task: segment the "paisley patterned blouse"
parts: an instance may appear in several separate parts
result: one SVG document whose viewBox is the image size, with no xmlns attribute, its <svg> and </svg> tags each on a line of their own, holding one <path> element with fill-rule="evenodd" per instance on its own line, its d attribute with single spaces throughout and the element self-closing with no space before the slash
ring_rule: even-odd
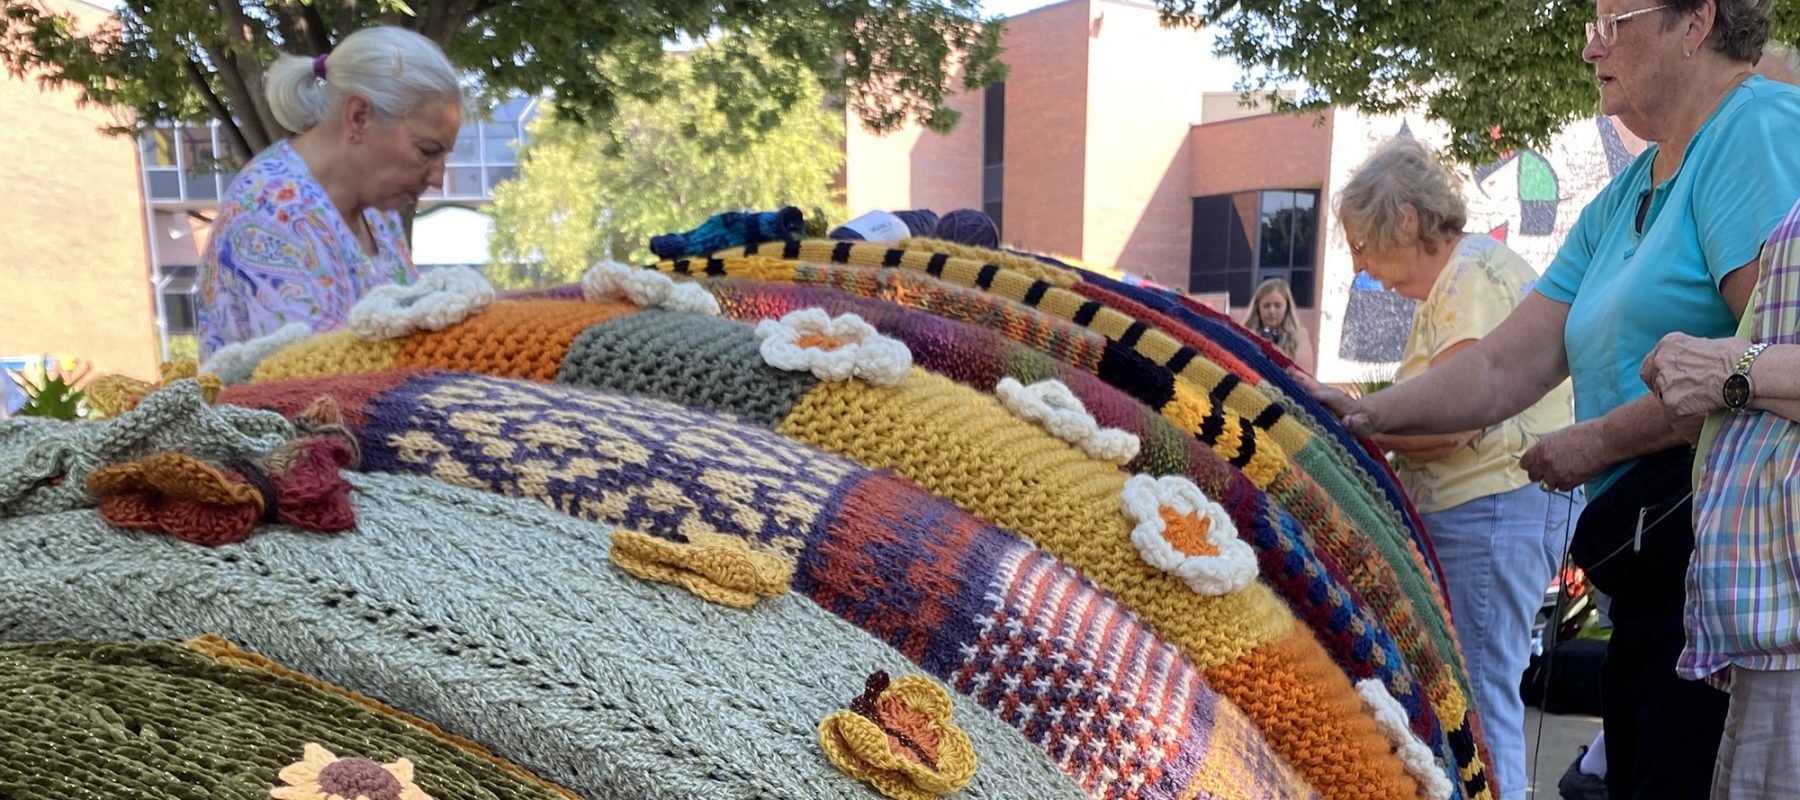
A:
<svg viewBox="0 0 1800 800">
<path fill-rule="evenodd" d="M 223 200 L 199 268 L 200 347 L 203 358 L 227 344 L 266 335 L 293 321 L 305 322 L 318 332 L 340 327 L 354 304 L 369 288 L 390 283 L 410 283 L 417 277 L 399 213 L 368 209 L 363 212 L 376 241 L 376 252 L 369 255 L 297 152 L 284 140 L 257 155 L 232 182 Z"/>
</svg>

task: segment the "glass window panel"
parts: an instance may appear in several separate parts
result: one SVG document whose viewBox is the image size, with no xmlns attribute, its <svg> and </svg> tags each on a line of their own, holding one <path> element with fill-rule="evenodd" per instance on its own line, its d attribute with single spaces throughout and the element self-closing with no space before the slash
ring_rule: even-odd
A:
<svg viewBox="0 0 1800 800">
<path fill-rule="evenodd" d="M 154 169 L 146 171 L 148 188 L 151 199 L 158 200 L 178 201 L 182 200 L 181 181 L 178 171 L 173 169 Z"/>
<path fill-rule="evenodd" d="M 1003 202 L 998 201 L 990 202 L 984 204 L 983 211 L 995 224 L 997 232 L 1004 230 Z"/>
<path fill-rule="evenodd" d="M 173 131 L 167 128 L 155 128 L 143 133 L 140 137 L 140 150 L 144 168 L 176 166 L 175 141 Z"/>
<path fill-rule="evenodd" d="M 482 176 L 480 167 L 451 167 L 445 171 L 444 189 L 446 196 L 456 198 L 478 198 L 483 197 Z"/>
<path fill-rule="evenodd" d="M 197 174 L 214 168 L 215 157 L 210 128 L 190 126 L 182 129 L 179 139 L 181 150 L 182 165 L 192 174 Z"/>
<path fill-rule="evenodd" d="M 474 123 L 462 126 L 452 152 L 449 156 L 448 163 L 452 165 L 467 165 L 480 163 L 480 145 L 478 128 Z"/>
<path fill-rule="evenodd" d="M 1312 308 L 1315 304 L 1315 290 L 1316 270 L 1308 268 L 1292 270 L 1290 282 L 1294 297 L 1296 306 L 1300 308 Z"/>
<path fill-rule="evenodd" d="M 171 334 L 184 334 L 196 332 L 197 308 L 195 295 L 191 293 L 171 293 L 165 292 L 163 296 L 166 331 Z"/>
<path fill-rule="evenodd" d="M 1319 224 L 1316 192 L 1299 192 L 1296 196 L 1297 203 L 1292 211 L 1294 218 L 1291 234 L 1290 264 L 1296 268 L 1308 268 L 1316 265 L 1316 243 Z"/>
<path fill-rule="evenodd" d="M 494 188 L 500 184 L 515 177 L 516 173 L 516 167 L 504 166 L 491 166 L 486 168 L 487 184 L 488 191 L 490 195 Z"/>
<path fill-rule="evenodd" d="M 185 279 L 191 282 L 197 275 L 198 266 L 192 265 L 175 265 L 171 266 L 165 265 L 162 269 L 165 280 L 172 281 Z"/>
<path fill-rule="evenodd" d="M 499 163 L 512 163 L 516 162 L 517 128 L 513 123 L 500 124 L 484 123 L 481 126 L 483 141 L 483 153 L 485 162 L 490 164 Z"/>
<path fill-rule="evenodd" d="M 212 173 L 203 171 L 198 174 L 190 171 L 184 177 L 184 183 L 187 200 L 218 200 L 219 192 L 216 178 Z"/>
</svg>

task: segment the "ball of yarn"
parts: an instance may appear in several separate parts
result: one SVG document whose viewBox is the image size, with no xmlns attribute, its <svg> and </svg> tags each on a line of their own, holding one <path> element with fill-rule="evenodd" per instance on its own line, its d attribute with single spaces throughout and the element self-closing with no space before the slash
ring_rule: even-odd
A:
<svg viewBox="0 0 1800 800">
<path fill-rule="evenodd" d="M 891 212 L 905 223 L 913 237 L 928 237 L 932 236 L 939 221 L 938 215 L 929 209 L 898 210 Z"/>
<path fill-rule="evenodd" d="M 991 218 L 981 211 L 972 209 L 959 209 L 943 216 L 936 224 L 933 235 L 936 238 L 982 248 L 997 249 L 999 245 L 999 235 L 997 227 Z"/>
</svg>

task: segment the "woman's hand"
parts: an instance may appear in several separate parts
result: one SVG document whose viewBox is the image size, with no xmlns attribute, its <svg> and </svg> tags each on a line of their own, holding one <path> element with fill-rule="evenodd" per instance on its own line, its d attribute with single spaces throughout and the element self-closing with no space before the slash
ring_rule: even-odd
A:
<svg viewBox="0 0 1800 800">
<path fill-rule="evenodd" d="M 1526 471 L 1529 477 L 1546 490 L 1567 491 L 1585 483 L 1598 475 L 1614 462 L 1596 426 L 1589 423 L 1582 423 L 1562 429 L 1544 436 L 1520 459 L 1520 467 Z"/>
<path fill-rule="evenodd" d="M 1723 386 L 1726 378 L 1734 371 L 1736 363 L 1751 345 L 1743 339 L 1702 339 L 1677 332 L 1668 334 L 1645 359 L 1641 367 L 1640 378 L 1661 403 L 1666 414 L 1680 427 L 1680 421 L 1688 418 L 1701 417 L 1724 408 Z"/>
<path fill-rule="evenodd" d="M 1329 411 L 1339 418 L 1353 436 L 1368 436 L 1377 432 L 1372 419 L 1360 400 L 1345 391 L 1318 383 L 1313 377 L 1296 368 L 1289 368 L 1289 373 L 1309 394 Z"/>
</svg>

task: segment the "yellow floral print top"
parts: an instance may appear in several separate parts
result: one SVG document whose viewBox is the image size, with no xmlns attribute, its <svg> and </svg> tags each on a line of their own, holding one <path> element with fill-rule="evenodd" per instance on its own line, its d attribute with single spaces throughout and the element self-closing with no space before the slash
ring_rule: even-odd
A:
<svg viewBox="0 0 1800 800">
<path fill-rule="evenodd" d="M 1425 300 L 1416 309 L 1397 380 L 1404 381 L 1425 372 L 1436 355 L 1461 341 L 1480 339 L 1500 324 L 1532 289 L 1539 275 L 1516 253 L 1487 235 L 1464 236 Z M 1518 460 L 1543 435 L 1573 423 L 1573 394 L 1568 380 L 1522 413 L 1478 433 L 1472 440 L 1448 456 L 1430 461 L 1400 460 L 1398 475 L 1420 512 L 1441 511 L 1478 498 L 1517 489 L 1531 483 Z"/>
</svg>

